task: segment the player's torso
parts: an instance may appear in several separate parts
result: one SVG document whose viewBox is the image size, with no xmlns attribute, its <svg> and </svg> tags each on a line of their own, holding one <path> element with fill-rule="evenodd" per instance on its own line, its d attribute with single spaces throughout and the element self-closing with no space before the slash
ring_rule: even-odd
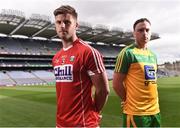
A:
<svg viewBox="0 0 180 128">
<path fill-rule="evenodd" d="M 127 111 L 130 110 L 130 113 L 134 112 L 134 114 L 147 114 L 147 115 L 155 112 L 158 111 L 158 106 L 157 96 L 158 98 L 156 79 L 156 73 L 157 69 L 156 62 L 156 58 L 153 53 L 152 53 L 148 50 L 143 50 L 135 48 L 130 51 L 131 57 L 131 63 L 128 70 L 127 76 L 125 80 L 127 91 L 127 97 L 128 107 Z"/>
<path fill-rule="evenodd" d="M 90 113 L 92 113 L 94 108 L 92 99 L 91 95 L 91 91 L 92 83 L 90 79 L 90 77 L 87 72 L 84 51 L 88 48 L 78 43 L 77 44 L 67 50 L 62 50 L 58 53 L 57 53 L 53 59 L 54 66 L 54 70 L 56 81 L 57 104 L 57 123 L 63 126 L 82 126 L 84 120 L 89 120 L 89 118 L 92 118 Z"/>
<path fill-rule="evenodd" d="M 85 86 L 89 86 L 91 83 L 90 79 L 88 75 L 85 67 L 84 56 L 82 51 L 84 50 L 83 47 L 78 47 L 82 45 L 76 45 L 66 50 L 62 50 L 57 54 L 56 55 L 54 59 L 54 72 L 56 80 L 56 86 L 58 97 L 58 98 L 62 100 L 60 101 L 63 105 L 63 100 L 64 102 L 69 101 L 73 101 L 73 98 L 75 98 L 79 100 L 78 97 L 79 99 L 81 94 L 82 96 L 82 92 L 81 92 L 84 88 L 88 89 L 91 87 L 87 87 Z M 86 81 L 86 85 L 85 83 Z"/>
</svg>

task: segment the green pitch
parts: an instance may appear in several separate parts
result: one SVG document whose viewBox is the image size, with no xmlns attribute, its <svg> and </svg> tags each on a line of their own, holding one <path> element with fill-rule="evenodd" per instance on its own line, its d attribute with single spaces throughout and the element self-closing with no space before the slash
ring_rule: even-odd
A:
<svg viewBox="0 0 180 128">
<path fill-rule="evenodd" d="M 55 127 L 56 100 L 55 87 L 53 86 L 19 86 L 15 87 L 0 87 L 0 127 L 41 127 Z M 180 116 L 180 77 L 176 77 L 172 78 L 164 78 L 158 79 L 159 89 L 160 105 L 162 120 L 162 127 L 176 127 L 180 126 L 180 120 L 179 122 Z M 122 126 L 122 121 L 120 105 L 120 99 L 116 95 L 112 89 L 112 85 L 110 80 L 110 84 L 111 92 L 108 101 L 104 108 L 102 113 L 103 117 L 101 126 Z"/>
</svg>

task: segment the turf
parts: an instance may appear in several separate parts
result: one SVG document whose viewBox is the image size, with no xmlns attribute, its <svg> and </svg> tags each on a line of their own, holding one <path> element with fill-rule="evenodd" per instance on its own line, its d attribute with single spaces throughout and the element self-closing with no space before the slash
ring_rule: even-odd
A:
<svg viewBox="0 0 180 128">
<path fill-rule="evenodd" d="M 17 86 L 19 87 L 15 87 L 1 88 L 0 91 L 0 127 L 4 126 L 9 127 L 23 127 L 21 126 L 28 127 L 41 127 L 39 126 L 46 127 L 50 127 L 55 125 L 55 108 L 56 110 L 55 103 L 55 89 L 56 88 L 47 86 L 45 87 L 39 86 L 23 87 Z"/>
<path fill-rule="evenodd" d="M 55 99 L 56 101 L 55 86 L 17 86 L 15 87 L 0 87 L 0 127 L 55 127 L 55 118 L 56 106 Z M 160 104 L 161 113 L 162 121 L 162 127 L 176 127 L 180 126 L 180 96 L 180 77 L 174 77 L 172 78 L 162 78 L 158 79 L 158 84 Z M 110 84 L 111 92 L 108 101 L 103 110 L 103 116 L 101 126 L 107 127 L 112 126 L 110 127 L 118 126 L 116 127 L 122 126 L 122 119 L 120 105 L 120 99 L 116 95 L 112 89 L 110 80 Z"/>
<path fill-rule="evenodd" d="M 159 89 L 159 93 L 160 107 L 161 111 L 162 125 L 164 127 L 180 127 L 180 120 L 179 122 L 180 116 L 180 77 L 172 77 L 168 78 L 164 78 L 158 79 Z"/>
</svg>

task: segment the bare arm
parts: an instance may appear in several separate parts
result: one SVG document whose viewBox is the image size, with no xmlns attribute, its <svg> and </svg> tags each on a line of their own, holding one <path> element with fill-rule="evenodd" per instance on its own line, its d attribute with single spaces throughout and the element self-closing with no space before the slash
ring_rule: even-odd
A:
<svg viewBox="0 0 180 128">
<path fill-rule="evenodd" d="M 108 81 L 107 77 L 106 72 L 103 72 L 103 73 L 92 75 L 91 78 L 92 81 L 94 86 L 95 86 L 95 95 L 94 99 L 97 111 L 98 112 L 100 112 L 102 109 L 104 105 L 107 101 L 109 92 L 110 92 L 109 88 Z"/>
<path fill-rule="evenodd" d="M 126 92 L 124 87 L 123 82 L 126 76 L 126 74 L 121 73 L 117 73 L 115 72 L 113 76 L 113 88 L 118 96 L 123 100 L 121 101 L 125 101 L 126 99 Z"/>
</svg>

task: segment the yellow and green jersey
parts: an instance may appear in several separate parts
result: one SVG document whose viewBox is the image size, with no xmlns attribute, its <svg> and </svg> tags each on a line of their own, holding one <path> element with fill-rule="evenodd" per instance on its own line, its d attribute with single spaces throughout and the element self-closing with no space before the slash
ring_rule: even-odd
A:
<svg viewBox="0 0 180 128">
<path fill-rule="evenodd" d="M 127 114 L 134 115 L 152 115 L 156 114 L 160 112 L 159 108 L 158 97 L 157 85 L 156 80 L 157 80 L 156 76 L 157 68 L 157 60 L 155 54 L 151 52 L 151 51 L 147 49 L 145 50 L 136 48 L 135 43 L 124 48 L 118 55 L 115 67 L 115 72 L 123 73 L 127 75 L 124 81 L 124 85 L 126 90 L 126 99 L 123 112 Z"/>
</svg>

